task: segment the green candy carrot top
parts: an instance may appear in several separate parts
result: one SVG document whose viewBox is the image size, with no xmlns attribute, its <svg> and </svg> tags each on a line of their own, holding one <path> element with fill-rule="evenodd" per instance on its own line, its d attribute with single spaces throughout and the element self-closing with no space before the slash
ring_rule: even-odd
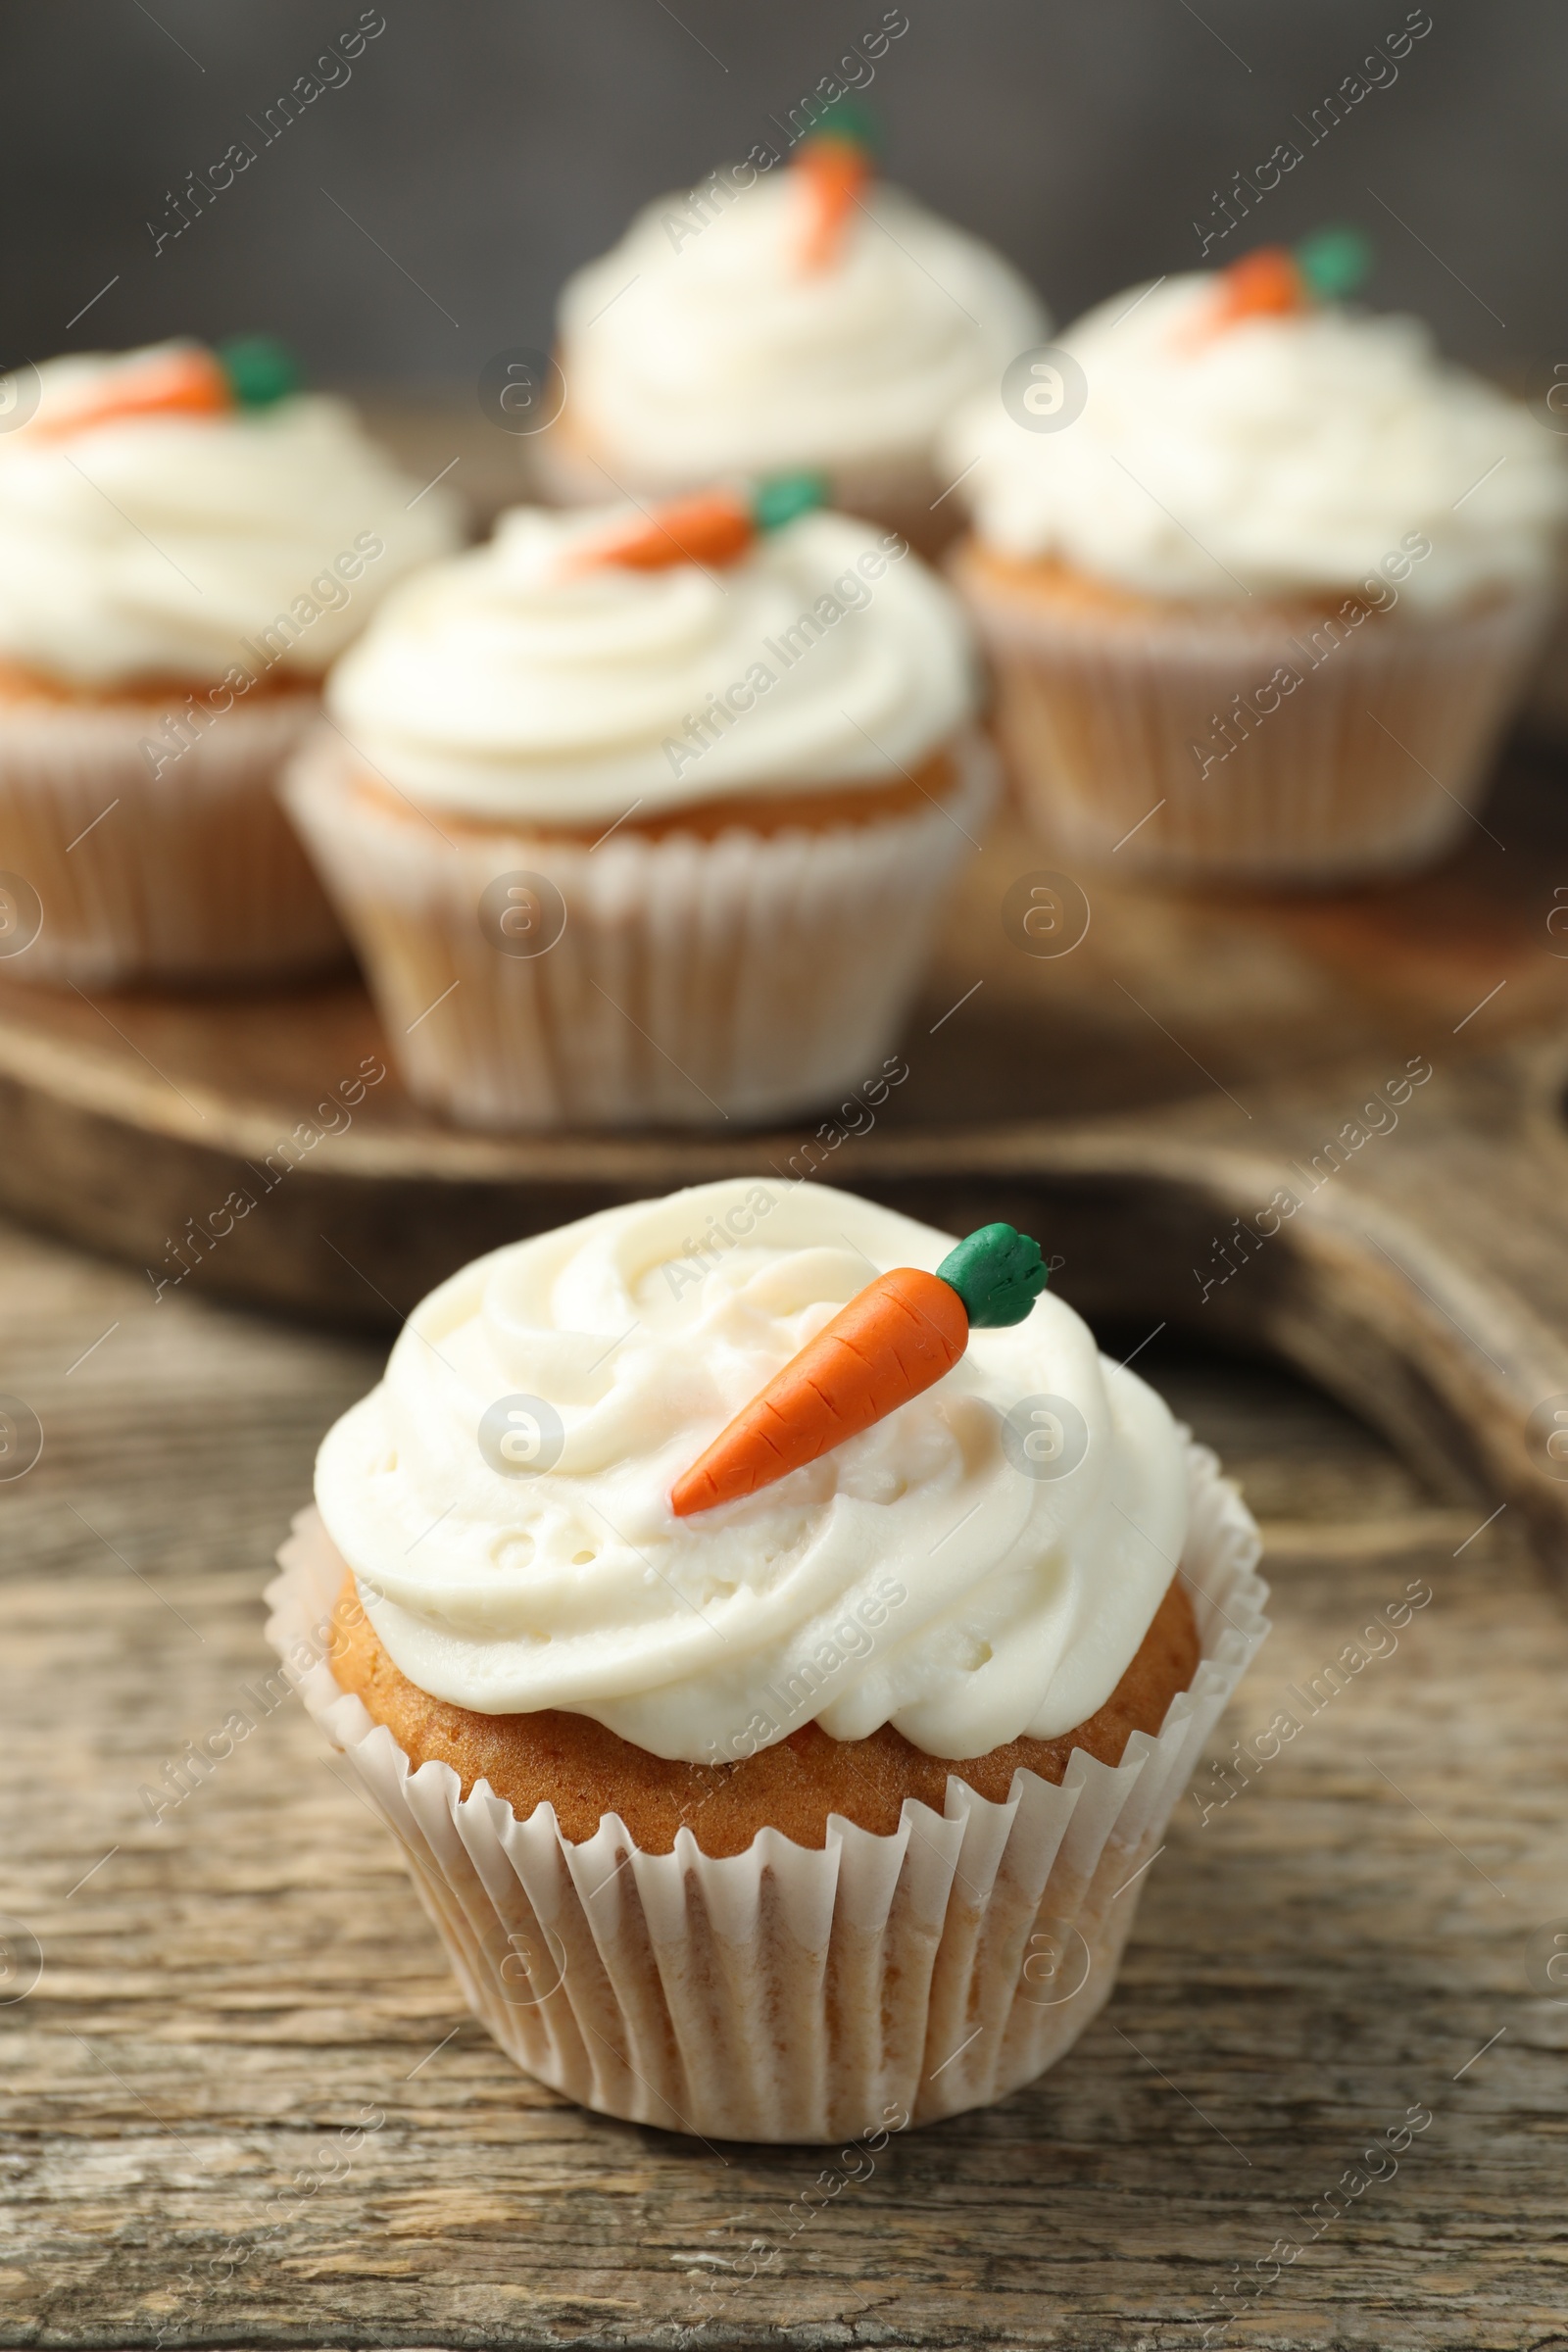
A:
<svg viewBox="0 0 1568 2352">
<path fill-rule="evenodd" d="M 1038 1244 L 1003 1222 L 973 1232 L 947 1256 L 935 1274 L 911 1267 L 893 1268 L 865 1287 L 743 1408 L 676 1484 L 671 1494 L 671 1509 L 682 1518 L 748 1495 L 777 1481 L 881 1420 L 944 1376 L 963 1355 L 971 1327 L 998 1328 L 1021 1323 L 1049 1279 Z"/>
</svg>

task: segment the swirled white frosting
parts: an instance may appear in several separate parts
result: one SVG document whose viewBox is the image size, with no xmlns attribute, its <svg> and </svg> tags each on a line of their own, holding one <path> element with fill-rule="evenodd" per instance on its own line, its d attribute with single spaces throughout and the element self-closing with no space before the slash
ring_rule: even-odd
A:
<svg viewBox="0 0 1568 2352">
<path fill-rule="evenodd" d="M 295 625 L 277 666 L 307 678 L 324 671 L 394 578 L 459 543 L 458 510 L 442 489 L 410 503 L 419 491 L 365 434 L 348 405 L 314 394 L 224 416 L 134 416 L 53 438 L 48 427 L 122 361 L 98 355 L 53 360 L 40 367 L 40 403 L 28 422 L 0 435 L 0 658 L 95 689 L 161 674 L 210 682 L 235 664 L 258 668 L 247 643 L 283 614 Z"/>
<path fill-rule="evenodd" d="M 683 1520 L 670 1513 L 669 1488 L 730 1418 L 876 1272 L 902 1263 L 936 1270 L 952 1238 L 827 1187 L 739 1179 L 608 1211 L 479 1259 L 429 1295 L 397 1340 L 382 1384 L 332 1428 L 318 1454 L 316 1495 L 328 1532 L 355 1572 L 375 1629 L 398 1668 L 428 1693 L 483 1713 L 562 1709 L 586 1715 L 662 1757 L 730 1761 L 814 1719 L 838 1739 L 862 1738 L 887 1721 L 930 1754 L 971 1757 L 1022 1734 L 1059 1736 L 1103 1704 L 1135 1653 L 1182 1553 L 1187 1518 L 1184 1449 L 1166 1405 L 1134 1375 L 1103 1360 L 1081 1318 L 1048 1292 L 1021 1327 L 972 1332 L 966 1355 L 944 1379 L 868 1431 L 754 1497 Z M 1089 1433 L 1080 1466 L 1060 1478 L 1025 1476 L 1004 1444 L 1002 1417 L 1026 1399 L 1065 1398 Z M 507 1398 L 544 1400 L 564 1432 L 553 1468 L 514 1476 L 492 1467 L 480 1447 L 480 1417 Z"/>
<path fill-rule="evenodd" d="M 711 572 L 691 564 L 645 571 L 610 564 L 572 572 L 572 554 L 639 515 L 622 509 L 563 514 L 521 509 L 503 517 L 491 544 L 425 572 L 394 595 L 328 682 L 328 708 L 354 745 L 411 798 L 475 813 L 586 825 L 741 792 L 765 794 L 892 778 L 940 745 L 974 710 L 975 686 L 967 628 L 947 587 L 889 532 L 820 512 L 764 536 L 735 564 Z"/>
<path fill-rule="evenodd" d="M 721 471 L 929 458 L 935 434 L 958 402 L 999 375 L 1016 353 L 1043 338 L 1047 317 L 1031 289 L 1000 255 L 890 185 L 874 184 L 850 220 L 836 265 L 804 274 L 796 258 L 807 192 L 798 174 L 781 169 L 727 197 L 707 192 L 703 226 L 685 194 L 670 194 L 644 209 L 617 246 L 569 279 L 560 304 L 561 348 L 570 414 L 591 445 L 647 482 L 702 481 Z"/>
<path fill-rule="evenodd" d="M 1060 430 L 1027 430 L 991 391 L 954 420 L 944 446 L 953 471 L 974 465 L 963 487 L 983 541 L 1017 558 L 1058 557 L 1090 574 L 1152 596 L 1200 600 L 1349 591 L 1373 573 L 1414 533 L 1431 540 L 1431 554 L 1410 566 L 1399 592 L 1415 609 L 1451 610 L 1497 586 L 1535 583 L 1546 574 L 1568 503 L 1561 449 L 1519 403 L 1438 357 L 1427 329 L 1409 317 L 1369 317 L 1330 306 L 1296 317 L 1262 317 L 1205 335 L 1217 279 L 1195 272 L 1123 294 L 1090 312 L 1059 338 L 1086 377 L 1087 405 Z"/>
</svg>

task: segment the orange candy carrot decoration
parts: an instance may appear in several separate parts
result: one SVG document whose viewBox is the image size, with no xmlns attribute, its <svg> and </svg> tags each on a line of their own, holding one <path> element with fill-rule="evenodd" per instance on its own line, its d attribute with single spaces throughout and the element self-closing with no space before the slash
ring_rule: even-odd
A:
<svg viewBox="0 0 1568 2352">
<path fill-rule="evenodd" d="M 807 197 L 805 223 L 798 245 L 799 266 L 805 274 L 817 274 L 832 267 L 838 259 L 850 219 L 872 175 L 871 159 L 859 141 L 830 130 L 803 142 L 795 166 Z"/>
<path fill-rule="evenodd" d="M 1326 301 L 1357 292 L 1373 265 L 1369 241 L 1352 227 L 1329 227 L 1316 232 L 1295 247 L 1265 246 L 1245 255 L 1219 273 L 1214 285 L 1214 304 L 1201 328 L 1201 340 L 1251 318 L 1299 316 Z"/>
<path fill-rule="evenodd" d="M 236 404 L 226 376 L 217 358 L 202 346 L 191 346 L 159 353 L 109 371 L 101 384 L 87 397 L 51 419 L 39 419 L 34 429 L 39 438 L 63 438 L 120 419 L 160 414 L 214 415 L 229 413 Z"/>
<path fill-rule="evenodd" d="M 1261 247 L 1240 259 L 1224 272 L 1216 289 L 1216 325 L 1223 325 L 1255 316 L 1291 316 L 1311 308 L 1308 290 L 1295 257 L 1286 247 Z"/>
<path fill-rule="evenodd" d="M 737 560 L 756 536 L 749 510 L 740 496 L 717 490 L 671 501 L 645 517 L 638 518 L 617 535 L 582 552 L 575 568 L 591 568 L 606 564 L 637 569 L 657 569 L 687 563 L 722 567 Z"/>
<path fill-rule="evenodd" d="M 945 1375 L 963 1355 L 970 1326 L 959 1296 L 936 1275 L 902 1266 L 884 1274 L 855 1297 L 734 1419 L 675 1487 L 670 1499 L 675 1515 L 686 1516 L 755 1493 L 868 1428 Z"/>
<path fill-rule="evenodd" d="M 224 416 L 239 410 L 267 406 L 297 389 L 300 375 L 289 353 L 271 337 L 257 336 L 235 337 L 215 351 L 201 344 L 174 345 L 130 358 L 109 368 L 95 388 L 56 416 L 41 418 L 29 428 L 39 439 L 64 439 L 114 421 L 157 416 Z"/>
<path fill-rule="evenodd" d="M 838 263 L 852 216 L 874 172 L 875 123 L 868 110 L 843 97 L 826 109 L 797 149 L 791 173 L 800 194 L 802 221 L 797 244 L 797 263 L 803 274 L 817 274 Z"/>
<path fill-rule="evenodd" d="M 750 495 L 731 490 L 713 490 L 670 501 L 568 558 L 566 570 L 578 573 L 607 565 L 653 570 L 687 564 L 723 568 L 738 560 L 762 532 L 774 530 L 824 503 L 827 485 L 820 475 L 804 473 L 773 477 L 758 485 Z"/>
<path fill-rule="evenodd" d="M 1048 1278 L 1038 1246 L 1006 1224 L 994 1224 L 972 1234 L 946 1258 L 937 1274 L 904 1266 L 884 1273 L 859 1293 L 743 1408 L 672 1489 L 671 1508 L 684 1517 L 744 1497 L 787 1476 L 892 1413 L 949 1372 L 965 1351 L 971 1326 L 1001 1327 L 1024 1320 Z"/>
</svg>

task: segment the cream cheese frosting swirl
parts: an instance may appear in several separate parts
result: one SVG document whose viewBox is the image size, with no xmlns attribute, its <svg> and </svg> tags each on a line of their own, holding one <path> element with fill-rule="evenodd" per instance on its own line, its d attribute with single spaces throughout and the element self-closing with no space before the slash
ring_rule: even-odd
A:
<svg viewBox="0 0 1568 2352">
<path fill-rule="evenodd" d="M 952 1237 L 830 1188 L 743 1178 L 610 1210 L 479 1258 L 417 1306 L 394 1347 L 383 1382 L 329 1432 L 317 1462 L 317 1502 L 393 1662 L 424 1691 L 478 1712 L 574 1711 L 662 1758 L 732 1761 L 814 1719 L 835 1739 L 858 1739 L 889 1722 L 928 1754 L 968 1758 L 1021 1735 L 1059 1736 L 1103 1704 L 1136 1652 L 1184 1547 L 1188 1513 L 1184 1446 L 1165 1404 L 1132 1373 L 1103 1360 L 1082 1319 L 1048 1292 L 1019 1327 L 972 1332 L 965 1356 L 936 1385 L 835 1451 L 750 1498 L 684 1520 L 670 1512 L 669 1488 L 731 1417 L 876 1272 L 904 1263 L 935 1271 Z M 1081 1441 L 1046 1442 L 1068 1474 L 1032 1476 L 1011 1435 L 1039 1407 Z M 517 1469 L 496 1466 L 499 1425 L 514 1433 Z"/>
<path fill-rule="evenodd" d="M 1090 312 L 1059 338 L 1082 368 L 1088 391 L 1082 414 L 1058 431 L 1035 431 L 1017 423 L 993 392 L 954 419 L 945 448 L 953 472 L 973 465 L 964 488 L 984 541 L 1024 560 L 1054 556 L 1095 576 L 1157 598 L 1214 600 L 1343 592 L 1369 575 L 1414 532 L 1431 540 L 1431 555 L 1410 567 L 1400 592 L 1416 610 L 1451 611 L 1496 588 L 1529 587 L 1546 577 L 1568 504 L 1561 451 L 1520 403 L 1439 358 L 1426 327 L 1406 316 L 1368 317 L 1332 306 L 1293 316 L 1254 317 L 1213 333 L 1205 330 L 1218 280 L 1194 272 L 1123 294 Z"/>
<path fill-rule="evenodd" d="M 291 612 L 298 626 L 277 666 L 302 678 L 318 675 L 362 625 L 371 606 L 395 577 L 459 544 L 458 509 L 441 489 L 409 504 L 420 490 L 367 437 L 349 406 L 327 396 L 295 395 L 270 407 L 220 416 L 142 415 L 57 435 L 50 428 L 124 361 L 101 355 L 57 359 L 39 367 L 40 402 L 29 422 L 0 436 L 0 659 L 97 690 L 155 675 L 213 681 L 236 664 L 257 667 L 246 642 Z"/>
<path fill-rule="evenodd" d="M 397 592 L 328 682 L 328 710 L 375 768 L 412 799 L 475 813 L 560 824 L 607 824 L 638 804 L 641 816 L 707 798 L 864 784 L 921 761 L 973 713 L 977 691 L 966 625 L 949 590 L 893 535 L 836 514 L 812 514 L 760 539 L 742 560 L 718 572 L 684 564 L 647 572 L 610 564 L 573 570 L 573 556 L 636 514 L 635 508 L 560 514 L 522 508 L 502 518 L 492 543 L 425 572 Z"/>
<path fill-rule="evenodd" d="M 897 187 L 875 183 L 852 219 L 836 265 L 804 275 L 796 259 L 805 192 L 796 173 L 782 170 L 734 192 L 705 226 L 695 223 L 685 196 L 669 195 L 645 208 L 616 247 L 568 280 L 560 305 L 561 346 L 570 411 L 589 442 L 656 483 L 707 480 L 716 471 L 929 457 L 935 434 L 956 405 L 1046 332 L 1046 314 L 1023 278 L 990 247 L 938 218 Z"/>
</svg>

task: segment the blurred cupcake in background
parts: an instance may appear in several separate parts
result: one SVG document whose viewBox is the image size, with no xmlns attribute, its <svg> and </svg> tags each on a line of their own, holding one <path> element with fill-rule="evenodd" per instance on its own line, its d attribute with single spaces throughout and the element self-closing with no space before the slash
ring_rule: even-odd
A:
<svg viewBox="0 0 1568 2352">
<path fill-rule="evenodd" d="M 458 542 L 457 510 L 443 492 L 420 493 L 368 439 L 343 402 L 298 392 L 292 362 L 270 339 L 249 338 L 214 351 L 193 341 L 50 362 L 10 383 L 19 423 L 0 437 L 0 861 L 16 912 L 6 974 L 88 985 L 278 973 L 342 954 L 341 934 L 275 796 L 278 768 L 319 710 L 318 680 L 394 578 Z"/>
<path fill-rule="evenodd" d="M 657 199 L 639 215 L 618 246 L 569 279 L 560 305 L 558 355 L 565 383 L 564 414 L 539 446 L 546 494 L 569 502 L 668 496 L 725 475 L 811 467 L 826 471 L 833 507 L 891 524 L 929 554 L 961 523 L 952 499 L 935 505 L 951 477 L 936 471 L 935 441 L 954 410 L 1046 332 L 1046 315 L 1032 290 L 999 254 L 874 176 L 864 115 L 840 106 L 797 146 L 788 165 L 760 174 L 755 163 L 719 169 L 697 189 Z"/>
<path fill-rule="evenodd" d="M 1518 402 L 1440 359 L 1426 329 L 1412 318 L 1352 314 L 1339 298 L 1360 282 L 1368 252 L 1354 231 L 1324 231 L 1296 250 L 1262 249 L 1224 271 L 1170 277 L 1103 303 L 1069 330 L 1038 388 L 1009 379 L 962 413 L 945 443 L 976 525 L 953 562 L 996 662 L 1001 728 L 1020 791 L 1042 825 L 1065 850 L 1159 874 L 1301 884 L 1396 871 L 1433 860 L 1462 832 L 1545 624 L 1568 494 L 1560 454 Z"/>
<path fill-rule="evenodd" d="M 718 1122 L 800 1111 L 875 1068 L 888 1052 L 917 982 L 942 891 L 974 841 L 992 795 L 992 758 L 972 726 L 975 690 L 969 635 L 955 598 L 894 533 L 806 507 L 810 483 L 693 498 L 650 520 L 638 510 L 512 513 L 489 545 L 432 569 L 398 592 L 328 682 L 329 719 L 293 768 L 288 803 L 362 957 L 407 1083 L 419 1101 L 460 1120 L 491 1127 Z"/>
</svg>

